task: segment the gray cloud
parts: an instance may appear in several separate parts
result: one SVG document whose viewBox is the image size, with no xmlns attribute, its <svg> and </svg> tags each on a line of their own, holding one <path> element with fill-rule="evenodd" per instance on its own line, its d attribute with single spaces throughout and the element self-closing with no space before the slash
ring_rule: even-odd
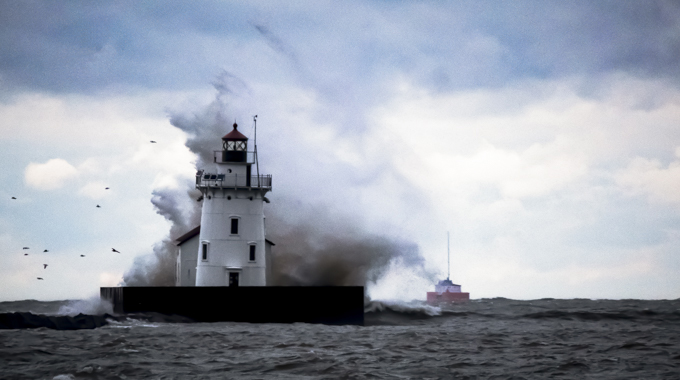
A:
<svg viewBox="0 0 680 380">
<path fill-rule="evenodd" d="M 298 58 L 292 47 L 290 46 L 280 38 L 272 32 L 271 32 L 267 26 L 258 24 L 253 24 L 253 26 L 265 39 L 270 47 L 279 53 L 287 57 L 295 66 L 299 67 L 301 66 Z"/>
<path fill-rule="evenodd" d="M 247 62 L 266 63 L 268 53 L 252 49 L 239 58 L 233 51 L 261 39 L 303 73 L 299 81 L 311 76 L 319 84 L 318 89 L 349 100 L 349 92 L 359 97 L 355 105 L 371 99 L 376 95 L 369 87 L 401 73 L 441 91 L 471 87 L 502 85 L 515 79 L 557 77 L 577 74 L 595 76 L 607 72 L 622 71 L 645 77 L 665 77 L 677 83 L 680 76 L 680 6 L 677 2 L 660 0 L 646 3 L 614 1 L 591 3 L 564 2 L 558 3 L 531 2 L 504 4 L 485 2 L 470 2 L 442 5 L 404 3 L 392 8 L 373 2 L 359 6 L 298 7 L 279 14 L 264 5 L 252 4 L 247 6 L 208 1 L 189 5 L 179 2 L 141 5 L 133 2 L 106 3 L 6 2 L 1 5 L 0 20 L 0 74 L 6 87 L 65 92 L 92 92 L 108 87 L 179 89 L 203 86 L 227 61 L 252 77 L 263 71 L 247 69 Z M 270 22 L 248 22 L 256 14 Z"/>
</svg>

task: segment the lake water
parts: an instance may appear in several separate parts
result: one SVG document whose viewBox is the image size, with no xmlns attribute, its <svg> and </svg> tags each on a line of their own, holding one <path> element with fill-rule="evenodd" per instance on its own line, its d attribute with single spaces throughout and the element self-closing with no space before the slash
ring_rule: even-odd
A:
<svg viewBox="0 0 680 380">
<path fill-rule="evenodd" d="M 680 379 L 680 300 L 643 301 L 639 300 L 565 300 L 547 299 L 528 301 L 501 299 L 483 299 L 441 308 L 432 307 L 419 302 L 372 302 L 366 305 L 366 326 L 331 326 L 307 324 L 189 323 L 167 323 L 156 317 L 118 318 L 99 328 L 62 331 L 46 328 L 0 330 L 0 378 L 7 379 L 330 379 Z M 48 302 L 26 301 L 0 303 L 0 316 L 15 312 L 30 312 L 37 315 L 103 314 L 106 307 L 88 300 Z"/>
</svg>

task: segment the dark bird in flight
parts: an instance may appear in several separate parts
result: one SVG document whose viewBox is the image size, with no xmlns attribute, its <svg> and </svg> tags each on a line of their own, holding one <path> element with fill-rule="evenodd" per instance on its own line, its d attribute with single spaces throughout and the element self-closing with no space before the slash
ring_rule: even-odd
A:
<svg viewBox="0 0 680 380">
<path fill-rule="evenodd" d="M 43 278 L 39 277 L 36 278 L 39 280 L 43 280 Z"/>
<path fill-rule="evenodd" d="M 114 252 L 121 253 L 118 251 L 114 248 L 112 248 L 112 252 Z"/>
<path fill-rule="evenodd" d="M 44 265 L 44 269 L 47 269 L 45 268 L 49 265 L 47 264 L 42 264 Z"/>
<path fill-rule="evenodd" d="M 43 252 L 49 252 L 46 248 Z"/>
<path fill-rule="evenodd" d="M 15 197 L 10 198 L 16 200 L 18 198 Z"/>
<path fill-rule="evenodd" d="M 25 253 L 24 256 L 28 256 L 28 253 Z"/>
<path fill-rule="evenodd" d="M 80 255 L 80 257 L 85 257 L 85 255 Z"/>
<path fill-rule="evenodd" d="M 96 205 L 97 208 L 101 208 L 101 206 L 100 205 Z"/>
<path fill-rule="evenodd" d="M 106 187 L 105 190 L 108 190 L 109 188 L 110 187 Z"/>
<path fill-rule="evenodd" d="M 24 250 L 29 249 L 29 247 L 23 247 Z"/>
<path fill-rule="evenodd" d="M 156 143 L 156 141 L 151 140 L 150 142 L 152 143 Z"/>
</svg>

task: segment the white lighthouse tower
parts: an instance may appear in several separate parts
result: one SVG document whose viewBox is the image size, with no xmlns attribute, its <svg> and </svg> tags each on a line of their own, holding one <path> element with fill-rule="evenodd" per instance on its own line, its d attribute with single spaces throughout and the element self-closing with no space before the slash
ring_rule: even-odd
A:
<svg viewBox="0 0 680 380">
<path fill-rule="evenodd" d="M 257 147 L 252 152 L 248 152 L 248 138 L 237 130 L 237 124 L 233 123 L 233 130 L 223 137 L 223 150 L 214 152 L 214 161 L 217 166 L 217 173 L 198 172 L 196 178 L 196 188 L 202 192 L 203 200 L 195 278 L 195 286 L 266 286 L 269 278 L 269 242 L 265 240 L 265 219 L 263 209 L 264 203 L 269 201 L 264 195 L 271 190 L 272 175 L 260 175 L 257 160 Z"/>
</svg>

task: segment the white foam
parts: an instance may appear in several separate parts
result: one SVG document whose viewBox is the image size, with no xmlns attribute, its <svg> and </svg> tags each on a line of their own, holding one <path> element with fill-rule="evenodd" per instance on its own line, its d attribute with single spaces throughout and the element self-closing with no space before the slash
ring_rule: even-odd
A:
<svg viewBox="0 0 680 380">
<path fill-rule="evenodd" d="M 60 315 L 74 316 L 80 314 L 94 315 L 113 314 L 113 308 L 111 303 L 105 300 L 101 300 L 99 296 L 94 296 L 87 299 L 69 301 L 68 304 L 61 306 L 57 314 Z"/>
<path fill-rule="evenodd" d="M 436 316 L 441 315 L 441 308 L 436 306 L 429 305 L 417 300 L 410 301 L 392 300 L 375 300 L 369 302 L 365 307 L 365 312 L 384 311 L 382 310 L 389 309 L 397 312 L 411 314 L 423 314 L 431 316 Z"/>
<path fill-rule="evenodd" d="M 127 318 L 123 321 L 117 321 L 110 319 L 106 320 L 110 323 L 103 328 L 118 328 L 127 329 L 137 327 L 148 327 L 155 328 L 160 326 L 160 324 L 139 320 L 131 318 Z"/>
<path fill-rule="evenodd" d="M 53 380 L 75 380 L 75 376 L 71 374 L 61 374 L 53 377 Z"/>
<path fill-rule="evenodd" d="M 397 258 L 390 261 L 389 265 L 379 278 L 374 282 L 368 282 L 366 285 L 366 291 L 369 297 L 373 299 L 396 300 L 407 302 L 411 300 L 418 299 L 425 300 L 427 291 L 431 291 L 433 287 L 433 283 L 421 266 L 408 265 L 402 258 Z"/>
</svg>

